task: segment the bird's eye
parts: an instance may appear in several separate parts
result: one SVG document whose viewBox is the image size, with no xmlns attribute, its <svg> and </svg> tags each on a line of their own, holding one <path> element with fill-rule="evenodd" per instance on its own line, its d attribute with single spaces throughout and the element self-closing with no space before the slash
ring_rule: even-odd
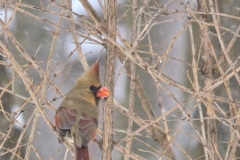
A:
<svg viewBox="0 0 240 160">
<path fill-rule="evenodd" d="M 90 88 L 89 89 L 92 91 L 96 90 L 94 89 L 96 88 L 92 85 L 88 87 Z"/>
</svg>

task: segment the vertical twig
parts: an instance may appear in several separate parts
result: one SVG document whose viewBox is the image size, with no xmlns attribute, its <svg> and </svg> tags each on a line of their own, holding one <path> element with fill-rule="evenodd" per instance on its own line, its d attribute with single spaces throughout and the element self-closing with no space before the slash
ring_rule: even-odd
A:
<svg viewBox="0 0 240 160">
<path fill-rule="evenodd" d="M 195 57 L 196 57 L 195 52 L 195 47 L 194 47 L 195 45 L 193 35 L 192 25 L 190 25 L 189 28 L 191 42 L 192 54 L 192 68 L 194 80 L 194 86 L 193 86 L 198 93 L 200 89 L 198 80 L 197 67 L 197 63 Z M 198 98 L 196 99 L 198 106 L 198 110 L 200 119 L 200 123 L 202 136 L 204 141 L 206 142 L 206 138 L 205 123 L 203 117 L 204 117 L 201 103 L 199 102 L 201 102 Z M 205 160 L 208 160 L 209 159 L 208 156 L 207 146 L 203 146 L 205 158 Z"/>
<path fill-rule="evenodd" d="M 6 2 L 7 4 L 7 0 L 5 0 L 5 8 L 4 13 L 5 11 L 4 16 L 4 22 L 6 26 L 7 23 L 7 12 L 8 8 Z M 8 49 L 8 37 L 6 31 L 4 35 L 5 35 L 5 44 Z"/>
<path fill-rule="evenodd" d="M 103 104 L 103 132 L 103 140 L 102 155 L 102 159 L 105 160 L 110 160 L 112 159 L 111 152 L 112 154 L 113 144 L 113 136 L 112 132 L 113 128 L 113 120 L 112 111 L 114 92 L 114 80 L 115 72 L 114 74 L 115 56 L 115 47 L 112 43 L 108 41 L 107 49 L 106 62 L 106 67 L 104 81 L 105 79 L 105 86 L 109 89 L 110 95 Z M 116 32 L 116 7 L 117 3 L 116 0 L 108 0 L 107 3 L 107 15 L 109 32 L 108 35 L 111 39 L 116 40 L 116 37 L 114 33 Z"/>
<path fill-rule="evenodd" d="M 130 86 L 129 111 L 130 116 L 134 113 L 134 105 L 135 87 L 135 78 L 136 80 L 135 73 L 135 64 L 132 60 L 130 63 L 131 69 L 130 82 Z M 129 117 L 128 122 L 127 135 L 126 152 L 124 155 L 124 160 L 128 160 L 131 151 L 131 147 L 133 136 L 130 136 L 132 132 L 132 126 L 133 122 L 131 118 Z M 137 30 L 136 32 L 137 18 L 137 0 L 133 0 L 132 5 L 132 29 L 131 41 L 132 43 L 135 42 L 136 36 Z M 135 50 L 135 48 L 132 49 Z"/>
<path fill-rule="evenodd" d="M 209 86 L 212 84 L 213 78 L 213 70 L 212 57 L 211 53 L 209 49 L 210 48 L 209 43 L 205 35 L 208 31 L 208 26 L 203 24 L 202 23 L 202 27 L 200 27 L 200 34 L 201 40 L 203 44 L 203 62 L 202 73 L 203 73 L 205 77 L 204 80 L 204 84 L 205 86 Z M 214 147 L 217 141 L 216 136 L 216 123 L 215 119 L 208 119 L 207 122 L 207 143 L 208 147 L 207 148 L 213 153 L 213 157 L 210 158 L 212 158 L 218 155 L 214 150 Z M 198 10 L 207 13 L 208 11 L 207 6 L 205 0 L 198 0 Z M 207 98 L 208 104 L 211 105 L 207 107 L 207 114 L 208 116 L 212 116 L 212 112 L 208 109 L 213 107 L 211 107 L 213 101 L 211 98 Z M 203 14 L 201 15 L 200 16 L 200 20 L 206 22 L 207 20 L 207 15 Z M 211 90 L 207 92 L 208 94 L 213 94 L 212 90 Z M 207 156 L 206 154 L 205 159 L 208 159 L 208 155 Z M 206 151 L 206 147 L 204 147 L 204 152 Z"/>
<path fill-rule="evenodd" d="M 28 145 L 26 151 L 25 158 L 23 159 L 28 160 L 29 160 L 29 157 L 31 149 L 32 146 L 35 133 L 35 131 L 36 129 L 39 116 L 38 113 L 39 115 L 39 110 L 40 109 L 36 108 L 36 112 L 33 114 L 35 114 L 31 130 L 28 142 Z"/>
</svg>

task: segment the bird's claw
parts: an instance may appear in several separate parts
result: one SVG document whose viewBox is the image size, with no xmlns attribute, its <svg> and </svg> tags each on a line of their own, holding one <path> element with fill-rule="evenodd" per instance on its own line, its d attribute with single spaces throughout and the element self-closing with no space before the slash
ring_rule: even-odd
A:
<svg viewBox="0 0 240 160">
<path fill-rule="evenodd" d="M 100 140 L 98 144 L 100 149 L 102 150 L 103 148 L 103 140 Z"/>
<path fill-rule="evenodd" d="M 61 144 L 65 141 L 64 140 L 63 138 L 58 138 L 59 143 Z"/>
<path fill-rule="evenodd" d="M 117 141 L 113 140 L 112 146 L 112 150 L 113 150 L 115 145 L 117 145 L 119 141 Z"/>
<path fill-rule="evenodd" d="M 102 151 L 103 147 L 103 140 L 101 140 L 99 141 L 98 142 L 99 147 Z M 113 141 L 111 148 L 113 150 L 115 145 L 119 142 L 114 140 Z"/>
</svg>

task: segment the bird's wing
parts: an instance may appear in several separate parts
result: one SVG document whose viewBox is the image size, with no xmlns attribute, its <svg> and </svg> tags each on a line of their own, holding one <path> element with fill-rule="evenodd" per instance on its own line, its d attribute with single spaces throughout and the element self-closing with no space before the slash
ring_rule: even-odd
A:
<svg viewBox="0 0 240 160">
<path fill-rule="evenodd" d="M 74 109 L 69 108 L 62 106 L 61 106 L 57 109 L 56 113 L 55 117 L 54 117 L 56 129 L 60 132 L 61 138 L 64 138 L 66 134 L 67 129 L 68 130 L 75 124 L 76 120 L 76 110 Z"/>
<path fill-rule="evenodd" d="M 82 143 L 85 146 L 87 146 L 89 142 L 95 138 L 97 132 L 98 126 L 98 122 L 95 118 L 91 117 L 86 114 L 83 114 L 81 117 L 80 121 L 78 123 L 79 134 L 80 134 L 83 140 Z"/>
</svg>

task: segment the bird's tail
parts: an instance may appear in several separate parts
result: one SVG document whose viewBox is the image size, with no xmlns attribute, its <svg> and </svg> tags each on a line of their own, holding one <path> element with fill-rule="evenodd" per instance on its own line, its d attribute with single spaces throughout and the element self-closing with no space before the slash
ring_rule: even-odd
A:
<svg viewBox="0 0 240 160">
<path fill-rule="evenodd" d="M 88 147 L 89 146 L 84 147 L 83 145 L 80 149 L 76 144 L 74 144 L 75 148 L 75 160 L 90 160 L 89 156 Z"/>
</svg>

